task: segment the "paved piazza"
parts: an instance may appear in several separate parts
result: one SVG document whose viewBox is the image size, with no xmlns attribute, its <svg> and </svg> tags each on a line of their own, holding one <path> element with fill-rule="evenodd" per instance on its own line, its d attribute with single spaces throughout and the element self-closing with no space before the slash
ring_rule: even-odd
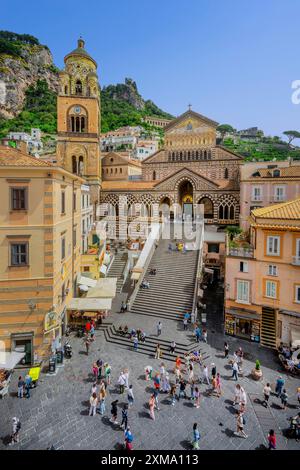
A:
<svg viewBox="0 0 300 470">
<path fill-rule="evenodd" d="M 279 410 L 279 400 L 274 394 L 270 399 L 270 412 L 254 400 L 262 399 L 262 387 L 268 381 L 273 385 L 278 374 L 276 359 L 272 352 L 255 345 L 235 339 L 229 340 L 232 351 L 242 344 L 247 357 L 244 362 L 244 377 L 240 378 L 239 383 L 244 386 L 248 395 L 245 430 L 249 437 L 245 439 L 233 435 L 236 425 L 236 409 L 232 405 L 235 382 L 231 378 L 231 369 L 223 358 L 223 348 L 224 337 L 210 328 L 208 335 L 208 344 L 201 343 L 201 350 L 207 364 L 215 362 L 221 375 L 223 393 L 220 398 L 208 396 L 207 392 L 208 386 L 201 384 L 201 403 L 199 409 L 194 408 L 189 400 L 182 399 L 171 407 L 169 396 L 159 393 L 160 411 L 155 411 L 156 421 L 149 419 L 148 402 L 153 383 L 145 381 L 144 368 L 149 364 L 158 371 L 160 361 L 143 354 L 129 350 L 127 345 L 119 346 L 106 342 L 102 331 L 97 332 L 95 341 L 91 348 L 89 356 L 86 356 L 84 344 L 80 338 L 71 337 L 74 354 L 72 360 L 65 360 L 65 364 L 54 377 L 42 374 L 38 387 L 32 391 L 30 399 L 17 399 L 16 394 L 16 382 L 19 374 L 16 370 L 10 389 L 11 393 L 0 402 L 1 428 L 0 449 L 46 449 L 53 444 L 56 449 L 118 449 L 123 440 L 123 434 L 119 427 L 109 423 L 111 401 L 118 399 L 120 405 L 127 399 L 126 393 L 120 397 L 116 383 L 121 369 L 128 366 L 130 373 L 130 382 L 133 386 L 136 401 L 129 413 L 129 422 L 134 435 L 134 449 L 158 450 L 169 449 L 191 449 L 189 444 L 193 422 L 197 422 L 201 434 L 200 449 L 221 450 L 261 449 L 266 444 L 265 431 L 275 426 L 279 449 L 299 449 L 300 444 L 293 440 L 287 440 L 280 436 L 279 428 L 288 428 L 288 418 L 297 413 L 296 388 L 299 384 L 299 380 L 285 376 L 289 399 L 287 411 Z M 90 391 L 92 383 L 91 370 L 92 362 L 100 357 L 112 365 L 112 383 L 108 388 L 105 416 L 88 417 Z M 157 322 L 155 318 L 125 314 L 113 313 L 108 320 L 118 325 L 127 323 L 129 327 L 143 327 L 147 333 L 154 336 Z M 171 321 L 163 321 L 162 339 L 185 342 L 192 341 L 191 331 L 183 332 L 181 324 Z M 19 443 L 12 447 L 7 447 L 13 415 L 19 417 L 22 423 Z M 257 383 L 248 376 L 257 357 L 261 360 L 264 377 L 262 383 Z M 173 363 L 166 361 L 166 365 L 171 374 L 171 381 L 174 381 Z M 118 297 L 115 307 L 119 306 L 122 296 Z M 194 371 L 199 375 L 199 368 L 197 364 Z M 118 422 L 121 415 L 121 407 L 118 414 Z"/>
</svg>

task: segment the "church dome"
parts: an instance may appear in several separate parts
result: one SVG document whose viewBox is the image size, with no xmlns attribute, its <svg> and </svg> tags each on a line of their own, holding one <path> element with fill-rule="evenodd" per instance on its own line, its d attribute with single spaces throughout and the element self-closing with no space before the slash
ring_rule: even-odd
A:
<svg viewBox="0 0 300 470">
<path fill-rule="evenodd" d="M 92 58 L 84 48 L 85 44 L 84 40 L 81 38 L 79 39 L 78 40 L 78 47 L 65 56 L 64 61 L 66 62 L 68 59 L 69 58 L 73 56 L 77 56 L 91 60 L 96 67 L 97 67 L 97 65 L 96 61 Z"/>
</svg>

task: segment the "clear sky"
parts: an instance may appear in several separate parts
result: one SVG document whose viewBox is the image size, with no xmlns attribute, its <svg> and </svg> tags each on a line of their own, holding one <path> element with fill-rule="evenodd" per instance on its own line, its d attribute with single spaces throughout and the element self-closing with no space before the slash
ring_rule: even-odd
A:
<svg viewBox="0 0 300 470">
<path fill-rule="evenodd" d="M 300 106 L 291 102 L 291 83 L 300 78 L 300 0 L 79 0 L 11 0 L 1 3 L 0 28 L 20 33 L 28 33 L 38 37 L 41 43 L 48 45 L 53 54 L 55 64 L 62 68 L 64 55 L 74 48 L 78 37 L 82 35 L 86 42 L 86 49 L 98 61 L 100 85 L 123 82 L 125 77 L 134 78 L 143 97 L 152 100 L 163 109 L 177 116 L 187 109 L 188 102 L 192 104 L 193 109 L 221 123 L 228 123 L 239 129 L 254 126 L 262 128 L 266 134 L 280 135 L 283 130 L 300 129 Z"/>
</svg>

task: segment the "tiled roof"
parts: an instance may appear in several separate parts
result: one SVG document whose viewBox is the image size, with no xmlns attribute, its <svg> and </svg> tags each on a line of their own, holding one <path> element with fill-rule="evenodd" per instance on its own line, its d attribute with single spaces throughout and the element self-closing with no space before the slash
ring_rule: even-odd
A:
<svg viewBox="0 0 300 470">
<path fill-rule="evenodd" d="M 4 146 L 0 146 L 0 166 L 4 167 L 8 166 L 23 167 L 54 167 L 51 163 L 44 161 L 40 160 L 37 158 L 29 155 L 17 149 L 10 147 Z"/>
<path fill-rule="evenodd" d="M 158 182 L 156 181 L 103 181 L 102 184 L 102 190 L 121 190 L 119 191 L 126 190 L 131 190 L 129 191 L 148 189 L 152 189 L 154 185 Z"/>
<path fill-rule="evenodd" d="M 275 179 L 280 178 L 278 179 L 291 178 L 300 178 L 300 165 L 294 165 L 292 166 L 284 167 L 280 167 L 272 169 L 265 168 L 259 169 L 254 173 L 259 173 L 259 176 L 253 177 L 256 180 L 260 178 L 270 178 Z M 280 176 L 273 176 L 273 170 L 280 171 Z"/>
<path fill-rule="evenodd" d="M 283 220 L 283 219 L 287 220 L 300 219 L 300 198 L 299 198 L 283 203 L 269 206 L 261 208 L 254 209 L 251 214 L 256 218 L 279 219 Z"/>
</svg>

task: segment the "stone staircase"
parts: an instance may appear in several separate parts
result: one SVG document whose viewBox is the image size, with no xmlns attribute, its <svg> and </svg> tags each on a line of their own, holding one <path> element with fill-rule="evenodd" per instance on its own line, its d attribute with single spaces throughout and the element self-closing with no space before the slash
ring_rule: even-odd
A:
<svg viewBox="0 0 300 470">
<path fill-rule="evenodd" d="M 175 353 L 171 355 L 170 349 L 171 341 L 164 340 L 160 337 L 152 336 L 147 336 L 145 343 L 139 342 L 137 353 L 143 354 L 153 358 L 155 355 L 155 348 L 159 342 L 162 353 L 162 360 L 174 362 L 177 356 L 180 356 L 183 361 L 184 359 L 184 355 L 193 351 L 201 349 L 201 342 L 200 344 L 194 341 L 187 343 L 176 343 Z M 119 334 L 116 327 L 109 323 L 101 325 L 99 329 L 104 332 L 106 342 L 111 343 L 117 346 L 133 350 L 133 341 L 129 337 L 125 337 Z M 206 360 L 209 356 L 202 351 L 203 360 Z"/>
<path fill-rule="evenodd" d="M 119 251 L 116 255 L 115 253 L 114 259 L 112 265 L 109 270 L 107 277 L 110 278 L 116 277 L 118 279 L 117 282 L 117 293 L 121 293 L 123 285 L 125 281 L 123 278 L 123 272 L 125 268 L 127 261 L 127 253 L 124 251 Z"/>
<path fill-rule="evenodd" d="M 160 240 L 159 244 L 151 260 L 145 279 L 149 281 L 150 285 L 150 289 L 140 289 L 131 308 L 131 312 L 138 315 L 143 315 L 155 317 L 162 319 L 181 320 L 185 312 L 191 312 L 193 304 L 193 299 L 195 284 L 198 255 L 199 251 L 187 251 L 186 253 L 174 252 L 168 253 L 168 246 L 171 240 Z M 148 274 L 151 268 L 156 268 L 157 272 L 156 276 Z"/>
</svg>

